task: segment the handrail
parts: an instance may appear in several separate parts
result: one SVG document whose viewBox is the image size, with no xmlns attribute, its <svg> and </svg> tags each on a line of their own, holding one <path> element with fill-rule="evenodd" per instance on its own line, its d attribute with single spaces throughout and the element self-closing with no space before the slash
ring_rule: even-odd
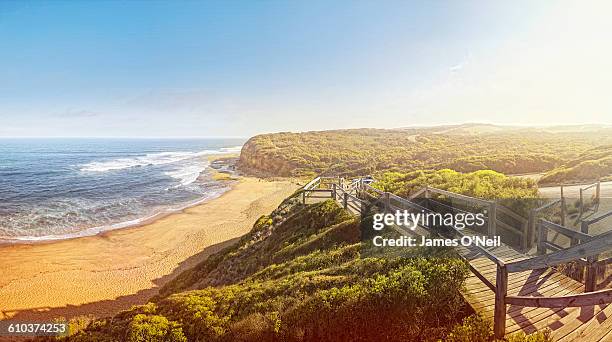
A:
<svg viewBox="0 0 612 342">
<path fill-rule="evenodd" d="M 317 177 L 315 178 L 305 185 L 304 185 L 302 189 L 308 190 L 309 189 L 314 186 L 314 185 L 317 181 L 320 182 L 321 178 L 322 177 Z"/>
<path fill-rule="evenodd" d="M 553 201 L 546 204 L 542 206 L 535 209 L 533 209 L 537 212 L 547 209 L 557 204 L 562 202 L 562 200 L 560 199 Z"/>
<path fill-rule="evenodd" d="M 544 246 L 548 249 L 551 249 L 556 252 L 557 251 L 563 250 L 564 248 L 552 242 L 545 241 L 544 243 L 543 241 Z M 583 259 L 578 259 L 581 260 Z"/>
<path fill-rule="evenodd" d="M 524 224 L 525 223 L 529 220 L 528 219 L 503 206 L 498 206 L 497 208 L 498 212 L 500 212 L 511 217 Z"/>
<path fill-rule="evenodd" d="M 510 273 L 550 267 L 569 262 L 581 258 L 588 257 L 599 254 L 608 250 L 612 249 L 612 231 L 593 237 L 595 238 L 588 242 L 579 244 L 557 252 L 507 264 L 507 269 Z"/>
<path fill-rule="evenodd" d="M 379 194 L 380 195 L 384 194 L 384 192 L 369 185 L 365 184 L 364 183 L 364 187 L 366 190 L 370 190 L 375 192 Z"/>
<path fill-rule="evenodd" d="M 502 221 L 498 220 L 497 223 L 498 227 L 500 227 L 512 232 L 516 234 L 522 234 L 523 232 L 523 230 L 506 223 Z"/>
<path fill-rule="evenodd" d="M 590 225 L 598 222 L 610 216 L 612 216 L 612 211 L 611 211 L 597 217 L 590 220 L 584 220 L 581 222 L 588 224 L 586 225 Z"/>
<path fill-rule="evenodd" d="M 355 201 L 361 202 L 362 201 L 358 198 L 354 196 L 348 192 L 345 191 L 344 193 L 348 196 L 347 197 Z"/>
<path fill-rule="evenodd" d="M 408 195 L 408 200 L 411 200 L 419 196 L 423 193 L 427 191 L 427 187 L 423 187 L 425 188 L 422 188 L 415 193 L 409 196 Z"/>
<path fill-rule="evenodd" d="M 497 290 L 496 286 L 484 276 L 471 264 L 466 260 L 468 259 L 463 258 L 468 264 L 468 266 L 470 269 L 479 280 L 485 284 L 488 288 L 494 292 L 498 291 Z"/>
<path fill-rule="evenodd" d="M 471 213 L 471 212 L 457 208 L 454 207 L 450 205 L 448 205 L 440 201 L 432 199 L 429 199 L 429 200 L 438 204 L 444 207 L 448 208 L 453 209 L 458 212 L 465 213 Z"/>
<path fill-rule="evenodd" d="M 543 225 L 547 228 L 553 230 L 570 238 L 588 242 L 594 239 L 594 237 L 588 234 L 583 233 L 578 231 L 575 231 L 565 227 L 549 221 L 541 219 L 539 223 Z"/>
<path fill-rule="evenodd" d="M 478 245 L 471 246 L 475 248 L 479 251 L 484 255 L 490 260 L 494 262 L 497 266 L 501 266 L 502 267 L 506 265 L 503 261 L 493 254 L 486 249 Z M 461 232 L 453 227 L 452 228 L 453 230 L 462 237 L 463 237 L 467 236 Z"/>
<path fill-rule="evenodd" d="M 600 305 L 612 303 L 612 288 L 598 291 L 557 297 L 540 297 L 518 296 L 507 296 L 505 300 L 507 304 L 525 307 L 552 308 L 578 307 L 587 306 Z"/>
</svg>

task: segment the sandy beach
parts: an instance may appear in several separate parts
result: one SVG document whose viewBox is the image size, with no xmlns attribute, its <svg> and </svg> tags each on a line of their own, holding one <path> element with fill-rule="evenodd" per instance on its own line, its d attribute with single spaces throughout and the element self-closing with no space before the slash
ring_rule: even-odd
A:
<svg viewBox="0 0 612 342">
<path fill-rule="evenodd" d="M 255 178 L 243 177 L 232 189 L 218 198 L 142 226 L 106 232 L 100 235 L 47 243 L 0 246 L 0 319 L 43 320 L 62 316 L 67 318 L 91 314 L 98 316 L 110 315 L 136 304 L 144 303 L 157 293 L 158 289 L 179 273 L 232 243 L 237 238 L 248 232 L 257 218 L 268 213 L 296 189 L 297 185 L 288 181 L 266 181 Z"/>
</svg>

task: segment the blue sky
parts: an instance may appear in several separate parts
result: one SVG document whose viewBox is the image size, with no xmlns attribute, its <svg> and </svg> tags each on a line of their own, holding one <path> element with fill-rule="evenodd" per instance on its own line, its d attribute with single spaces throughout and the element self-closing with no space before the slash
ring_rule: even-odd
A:
<svg viewBox="0 0 612 342">
<path fill-rule="evenodd" d="M 4 2 L 0 2 L 0 136 L 246 136 L 266 132 L 363 127 L 395 127 L 470 122 L 530 125 L 589 123 L 612 124 L 612 102 L 609 96 L 612 25 L 609 20 L 611 6 L 604 1 L 583 6 L 578 2 L 544 1 L 539 2 L 445 1 L 165 1 Z"/>
</svg>

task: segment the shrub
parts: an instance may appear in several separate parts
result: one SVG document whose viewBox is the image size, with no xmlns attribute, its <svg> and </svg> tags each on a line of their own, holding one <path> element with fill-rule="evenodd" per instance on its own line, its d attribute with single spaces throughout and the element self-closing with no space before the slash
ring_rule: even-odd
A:
<svg viewBox="0 0 612 342">
<path fill-rule="evenodd" d="M 150 316 L 142 314 L 136 314 L 129 326 L 128 340 L 132 342 L 186 342 L 187 340 L 183 333 L 179 324 L 175 322 L 170 322 L 165 316 L 154 315 Z"/>
<path fill-rule="evenodd" d="M 483 342 L 490 341 L 493 336 L 493 332 L 490 323 L 482 318 L 480 315 L 471 315 L 464 319 L 462 323 L 455 326 L 445 339 L 448 342 Z"/>
</svg>

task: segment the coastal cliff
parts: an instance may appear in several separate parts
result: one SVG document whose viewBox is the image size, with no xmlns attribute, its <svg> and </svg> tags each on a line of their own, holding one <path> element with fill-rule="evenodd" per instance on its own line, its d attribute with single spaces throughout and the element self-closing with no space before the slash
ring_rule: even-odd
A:
<svg viewBox="0 0 612 342">
<path fill-rule="evenodd" d="M 287 177 L 292 176 L 292 172 L 297 166 L 283 158 L 275 154 L 275 150 L 279 150 L 273 143 L 272 134 L 266 134 L 264 135 L 258 135 L 251 138 L 243 145 L 240 155 L 238 166 L 242 171 L 252 175 L 267 176 L 276 176 Z"/>
</svg>

